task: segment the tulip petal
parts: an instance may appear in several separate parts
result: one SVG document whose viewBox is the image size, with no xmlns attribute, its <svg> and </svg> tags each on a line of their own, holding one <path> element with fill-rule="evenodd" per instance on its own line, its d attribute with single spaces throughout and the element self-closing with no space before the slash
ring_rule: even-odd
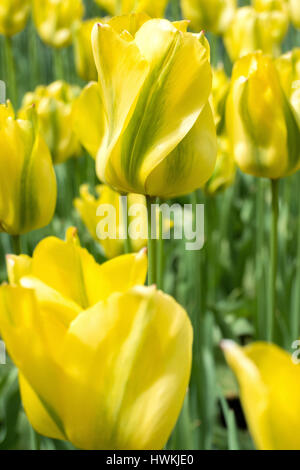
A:
<svg viewBox="0 0 300 470">
<path fill-rule="evenodd" d="M 182 141 L 167 158 L 154 169 L 146 180 L 145 187 L 147 194 L 152 195 L 159 194 L 166 198 L 171 198 L 183 194 L 189 193 L 204 184 L 211 176 L 215 167 L 217 152 L 217 145 L 216 132 L 212 112 L 209 104 L 206 104 L 198 119 L 192 129 Z"/>
<path fill-rule="evenodd" d="M 145 282 L 147 267 L 147 257 L 145 253 L 125 255 L 102 265 L 98 265 L 86 249 L 80 248 L 75 229 L 71 228 L 68 234 L 67 241 L 65 242 L 54 237 L 50 237 L 43 240 L 37 247 L 34 253 L 32 263 L 32 275 L 36 277 L 46 284 L 59 292 L 65 297 L 72 300 L 84 309 L 104 299 L 114 291 L 124 291 L 136 284 Z"/>
<path fill-rule="evenodd" d="M 96 83 L 89 83 L 83 90 L 81 94 L 73 104 L 72 113 L 72 122 L 73 128 L 80 142 L 87 150 L 92 157 L 95 159 L 105 133 L 106 127 L 106 120 L 99 85 Z"/>
<path fill-rule="evenodd" d="M 64 382 L 63 378 L 62 361 L 56 364 L 48 353 L 45 338 L 45 333 L 43 319 L 38 310 L 38 305 L 33 290 L 15 286 L 2 285 L 0 288 L 0 314 L 1 334 L 9 352 L 10 356 L 26 380 L 35 391 L 47 412 L 49 414 L 62 435 L 65 435 L 62 422 L 59 417 L 62 406 L 62 391 L 59 385 L 63 388 Z"/>
<path fill-rule="evenodd" d="M 36 394 L 23 375 L 19 373 L 19 380 L 21 396 L 22 402 L 27 416 L 31 424 L 36 431 L 41 434 L 49 437 L 55 439 L 65 439 L 65 437 L 52 419 L 50 415 L 46 410 L 42 403 Z"/>
<path fill-rule="evenodd" d="M 31 258 L 26 255 L 14 256 L 16 255 L 6 255 L 6 263 L 9 282 L 11 285 L 18 284 L 20 280 L 23 276 L 30 275 L 31 273 Z"/>
<path fill-rule="evenodd" d="M 92 41 L 95 61 L 99 76 L 99 81 L 103 96 L 103 101 L 109 125 L 109 134 L 107 131 L 101 150 L 101 168 L 109 156 L 111 149 L 116 143 L 122 131 L 124 126 L 130 118 L 140 90 L 145 80 L 148 69 L 148 64 L 142 55 L 134 41 L 129 42 L 121 37 L 110 25 L 99 23 L 93 27 L 92 36 Z"/>
<path fill-rule="evenodd" d="M 139 287 L 124 294 L 115 294 L 82 314 L 71 324 L 65 345 L 65 368 L 69 371 L 71 395 L 64 418 L 65 426 L 72 442 L 80 448 L 91 449 L 160 449 L 164 446 L 175 423 L 182 405 L 189 379 L 191 362 L 192 329 L 186 312 L 173 299 L 152 288 Z"/>
<path fill-rule="evenodd" d="M 270 450 L 300 450 L 299 424 L 298 419 L 300 412 L 299 390 L 300 386 L 300 364 L 294 364 L 291 357 L 287 352 L 272 344 L 258 342 L 243 348 L 227 341 L 222 344 L 227 361 L 235 373 L 239 382 L 242 403 L 244 408 L 251 433 L 259 449 Z"/>
</svg>

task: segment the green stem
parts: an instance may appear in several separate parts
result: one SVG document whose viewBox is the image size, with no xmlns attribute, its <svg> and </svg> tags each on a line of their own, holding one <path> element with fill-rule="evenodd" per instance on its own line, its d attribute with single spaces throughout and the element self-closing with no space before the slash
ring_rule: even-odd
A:
<svg viewBox="0 0 300 470">
<path fill-rule="evenodd" d="M 8 37 L 5 37 L 5 48 L 6 60 L 7 78 L 9 94 L 9 96 L 11 100 L 14 107 L 16 107 L 18 103 L 17 102 L 18 98 L 17 94 L 16 71 L 15 61 L 13 51 L 12 38 Z"/>
<path fill-rule="evenodd" d="M 30 30 L 29 43 L 30 47 L 31 65 L 31 88 L 33 89 L 37 86 L 39 82 L 40 72 L 40 66 L 38 56 L 38 49 L 37 36 L 33 20 L 32 18 L 30 25 Z"/>
<path fill-rule="evenodd" d="M 148 286 L 156 284 L 156 241 L 155 237 L 152 237 L 152 214 L 151 207 L 153 202 L 154 204 L 155 199 L 149 196 L 146 196 L 147 205 L 148 227 Z"/>
<path fill-rule="evenodd" d="M 125 229 L 124 251 L 127 254 L 132 252 L 131 243 L 130 237 L 128 231 L 129 224 L 128 209 L 128 196 L 124 196 L 121 198 L 122 202 L 122 209 L 123 221 Z"/>
<path fill-rule="evenodd" d="M 12 235 L 11 237 L 12 247 L 13 253 L 16 255 L 20 255 L 22 250 L 21 249 L 21 239 L 20 235 Z"/>
<path fill-rule="evenodd" d="M 278 226 L 279 204 L 279 180 L 271 180 L 272 202 L 272 216 L 271 239 L 270 238 L 271 246 L 271 265 L 270 280 L 269 301 L 269 305 L 266 329 L 266 340 L 270 342 L 273 340 L 274 332 L 274 324 L 277 306 L 276 282 L 277 278 L 278 254 Z"/>
<path fill-rule="evenodd" d="M 56 80 L 63 80 L 64 78 L 64 66 L 62 53 L 62 49 L 55 48 L 54 50 L 53 48 L 54 56 L 54 60 L 55 76 Z"/>
<path fill-rule="evenodd" d="M 291 312 L 290 325 L 291 340 L 293 341 L 298 338 L 299 334 L 299 315 L 300 293 L 300 200 L 299 198 L 298 211 L 298 225 L 297 232 L 298 230 L 297 239 L 297 247 L 296 270 L 296 278 L 293 292 Z M 300 178 L 298 178 L 299 183 L 300 182 Z"/>
<path fill-rule="evenodd" d="M 163 282 L 164 260 L 164 250 L 163 229 L 163 215 L 161 211 L 159 211 L 159 223 L 158 232 L 157 253 L 157 288 L 163 290 Z M 157 198 L 157 203 L 159 206 L 160 202 L 160 198 Z"/>
<path fill-rule="evenodd" d="M 256 203 L 256 302 L 257 300 L 256 311 L 257 314 L 256 319 L 257 339 L 266 339 L 264 336 L 265 327 L 264 323 L 265 315 L 265 301 L 264 268 L 264 212 L 265 207 L 264 200 L 264 180 L 261 178 L 257 178 Z"/>
</svg>

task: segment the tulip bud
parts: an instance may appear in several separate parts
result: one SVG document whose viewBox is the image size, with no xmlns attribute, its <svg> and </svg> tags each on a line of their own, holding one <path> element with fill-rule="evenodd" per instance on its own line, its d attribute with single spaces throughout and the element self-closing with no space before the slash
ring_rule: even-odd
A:
<svg viewBox="0 0 300 470">
<path fill-rule="evenodd" d="M 7 105 L 0 105 L 0 134 L 1 138 L 0 159 L 0 231 L 15 235 L 19 235 L 46 226 L 52 219 L 56 203 L 56 179 L 49 151 L 45 142 L 30 121 L 20 120 L 15 120 L 12 107 L 9 102 Z"/>
<path fill-rule="evenodd" d="M 221 345 L 224 351 L 226 359 L 236 376 L 239 384 L 241 400 L 249 428 L 258 450 L 300 450 L 299 424 L 298 419 L 300 411 L 299 389 L 300 385 L 300 371 L 299 364 L 294 364 L 291 357 L 288 353 L 277 346 L 269 343 L 258 342 L 242 348 L 231 341 L 223 341 Z"/>
<path fill-rule="evenodd" d="M 96 154 L 96 168 L 99 179 L 122 193 L 138 193 L 153 196 L 170 197 L 188 193 L 199 187 L 207 181 L 213 172 L 216 156 L 216 136 L 212 113 L 208 100 L 211 87 L 211 70 L 209 62 L 209 48 L 203 34 L 195 35 L 183 31 L 185 24 L 174 25 L 166 20 L 149 20 L 140 26 L 137 21 L 133 23 L 139 26 L 137 32 L 129 29 L 132 24 L 131 17 L 121 17 L 104 24 L 95 25 L 92 34 L 93 49 L 100 82 L 85 89 L 77 104 L 77 111 L 74 117 L 80 140 Z M 184 60 L 189 60 L 189 68 L 181 67 Z M 90 104 L 95 102 L 95 107 L 91 109 Z M 129 28 L 124 28 L 126 20 Z"/>
<path fill-rule="evenodd" d="M 72 129 L 72 105 L 75 99 L 80 94 L 80 88 L 76 86 L 72 86 L 62 81 L 57 81 L 47 86 L 38 86 L 33 93 L 27 93 L 24 97 L 21 108 L 19 112 L 20 117 L 28 117 L 28 110 L 34 103 L 37 113 L 39 127 L 49 147 L 54 164 L 62 163 L 72 157 L 77 156 L 80 152 L 80 145 Z"/>
<path fill-rule="evenodd" d="M 300 7 L 299 0 L 288 0 L 291 20 L 293 24 L 296 28 L 300 28 Z"/>
<path fill-rule="evenodd" d="M 78 75 L 84 80 L 89 81 L 93 81 L 97 80 L 97 71 L 93 55 L 91 40 L 91 35 L 92 29 L 95 23 L 102 21 L 104 21 L 99 18 L 93 18 L 93 19 L 84 21 L 80 23 L 76 29 L 74 41 L 75 63 Z"/>
<path fill-rule="evenodd" d="M 56 48 L 59 48 L 69 46 L 72 42 L 73 29 L 82 18 L 84 14 L 84 8 L 82 0 L 33 0 L 33 11 L 34 23 L 41 38 L 46 44 Z"/>
<path fill-rule="evenodd" d="M 273 1 L 274 9 L 256 10 L 251 7 L 244 7 L 237 10 L 232 22 L 225 35 L 225 45 L 232 62 L 243 56 L 255 51 L 260 50 L 267 54 L 277 56 L 280 52 L 280 45 L 284 38 L 287 32 L 289 22 L 287 9 L 282 7 L 277 9 Z"/>
<path fill-rule="evenodd" d="M 218 34 L 223 34 L 227 29 L 232 19 L 237 6 L 237 0 L 181 0 L 181 6 L 184 18 L 190 20 L 190 26 L 194 31 L 204 30 Z"/>
<path fill-rule="evenodd" d="M 149 15 L 154 18 L 164 17 L 164 14 L 169 0 L 95 0 L 98 5 L 105 10 L 111 15 L 121 15 L 128 14 L 134 12 L 140 13 L 141 12 L 147 13 Z"/>
<path fill-rule="evenodd" d="M 236 162 L 242 171 L 253 175 L 275 179 L 283 177 L 296 172 L 300 165 L 300 131 L 294 111 L 287 99 L 281 85 L 274 62 L 270 57 L 258 52 L 244 57 L 237 62 L 233 71 L 231 90 L 227 102 L 227 129 Z"/>
<path fill-rule="evenodd" d="M 10 37 L 22 31 L 25 27 L 29 16 L 31 0 L 2 0 L 0 4 L 0 34 L 5 36 Z"/>
<path fill-rule="evenodd" d="M 80 449 L 130 450 L 163 449 L 175 424 L 184 400 L 190 376 L 192 348 L 192 328 L 187 313 L 175 300 L 152 287 L 144 287 L 147 269 L 147 257 L 144 251 L 137 254 L 123 255 L 99 266 L 85 249 L 81 248 L 74 228 L 69 228 L 66 242 L 54 237 L 45 238 L 35 249 L 31 262 L 23 257 L 8 257 L 10 284 L 0 286 L 0 318 L 1 332 L 11 358 L 19 369 L 21 396 L 25 411 L 34 429 L 41 434 L 53 438 L 67 440 Z"/>
</svg>

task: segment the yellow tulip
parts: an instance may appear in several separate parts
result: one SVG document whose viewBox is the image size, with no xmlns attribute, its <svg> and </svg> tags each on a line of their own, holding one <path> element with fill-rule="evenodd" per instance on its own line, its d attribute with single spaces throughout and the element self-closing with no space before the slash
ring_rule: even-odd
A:
<svg viewBox="0 0 300 470">
<path fill-rule="evenodd" d="M 144 12 L 153 17 L 163 17 L 169 0 L 95 0 L 98 5 L 102 8 L 106 10 L 110 15 L 117 15 L 128 14 L 134 12 L 141 13 L 139 12 Z"/>
<path fill-rule="evenodd" d="M 196 31 L 205 30 L 218 34 L 223 34 L 227 29 L 232 19 L 237 6 L 237 0 L 181 0 L 181 5 L 183 17 L 190 21 L 191 28 Z"/>
<path fill-rule="evenodd" d="M 204 184 L 212 174 L 216 158 L 216 136 L 212 113 L 208 100 L 211 87 L 211 73 L 208 44 L 204 36 L 184 32 L 185 22 L 173 24 L 166 20 L 150 20 L 144 15 L 112 18 L 108 23 L 95 25 L 92 34 L 93 49 L 100 82 L 91 84 L 84 90 L 75 107 L 73 122 L 79 139 L 96 159 L 96 168 L 99 179 L 120 192 L 138 193 L 169 198 L 190 192 Z M 187 61 L 188 67 L 182 66 Z"/>
<path fill-rule="evenodd" d="M 244 7 L 237 10 L 232 22 L 225 34 L 224 40 L 226 48 L 231 59 L 234 62 L 241 57 L 255 51 L 260 50 L 267 54 L 278 56 L 280 53 L 280 46 L 283 39 L 287 32 L 289 22 L 288 17 L 288 11 L 284 8 L 280 9 L 276 9 L 276 5 L 273 1 L 274 9 L 264 10 L 265 11 L 257 10 L 251 7 Z"/>
<path fill-rule="evenodd" d="M 216 166 L 212 176 L 206 184 L 204 188 L 206 193 L 210 195 L 213 195 L 219 192 L 223 191 L 233 184 L 235 179 L 236 173 L 236 165 L 231 150 L 228 139 L 224 136 L 218 138 L 218 152 Z"/>
<path fill-rule="evenodd" d="M 287 0 L 289 1 L 289 5 L 290 15 L 292 22 L 296 28 L 300 28 L 300 7 L 299 0 Z"/>
<path fill-rule="evenodd" d="M 292 358 L 288 353 L 273 344 L 260 342 L 242 348 L 230 341 L 223 341 L 222 346 L 228 363 L 234 372 L 239 382 L 241 399 L 250 431 L 258 449 L 265 450 L 300 450 L 299 422 L 300 406 L 299 392 L 300 386 L 300 365 L 293 363 Z"/>
<path fill-rule="evenodd" d="M 46 143 L 30 121 L 20 120 L 15 120 L 14 113 L 12 107 L 8 101 L 7 105 L 0 105 L 0 137 L 1 141 L 0 156 L 0 232 L 6 232 L 12 235 L 19 235 L 46 226 L 52 219 L 56 203 L 56 180 L 50 154 Z"/>
<path fill-rule="evenodd" d="M 226 74 L 225 69 L 221 65 L 213 70 L 213 74 L 212 89 L 210 100 L 213 112 L 214 118 L 215 123 L 217 128 L 217 134 L 220 135 L 224 131 L 225 121 L 225 109 L 226 101 L 228 96 L 230 85 L 230 81 Z"/>
<path fill-rule="evenodd" d="M 68 230 L 66 242 L 53 237 L 44 239 L 36 248 L 32 258 L 7 256 L 10 284 L 0 286 L 0 318 L 1 332 L 9 353 L 19 370 L 21 394 L 25 411 L 35 430 L 49 437 L 67 440 L 82 449 L 161 449 L 165 444 L 178 417 L 189 381 L 191 364 L 192 328 L 186 312 L 170 297 L 152 287 L 143 287 L 148 266 L 145 252 L 121 256 L 101 265 L 97 264 L 89 253 L 79 245 L 75 229 Z"/>
<path fill-rule="evenodd" d="M 69 46 L 72 42 L 73 29 L 82 18 L 84 14 L 84 8 L 82 0 L 33 0 L 33 15 L 36 28 L 41 38 L 46 44 L 56 48 L 59 48 Z"/>
<path fill-rule="evenodd" d="M 300 166 L 300 131 L 296 116 L 282 88 L 275 64 L 271 57 L 265 56 L 261 53 L 257 52 L 244 57 L 236 63 L 233 72 L 231 90 L 227 101 L 226 118 L 228 134 L 233 151 L 235 160 L 237 164 L 243 172 L 254 175 L 274 179 L 280 178 L 296 172 Z"/>
<path fill-rule="evenodd" d="M 102 247 L 107 258 L 112 258 L 124 253 L 125 244 L 124 239 L 125 238 L 124 217 L 122 205 L 120 202 L 120 194 L 104 184 L 96 187 L 96 197 L 89 192 L 88 185 L 85 184 L 80 187 L 80 197 L 74 200 L 74 205 L 78 212 L 84 224 L 85 224 L 94 240 L 98 242 Z M 132 222 L 136 232 L 134 238 L 130 237 L 132 251 L 137 252 L 147 246 L 148 234 L 147 223 L 147 213 L 146 200 L 143 195 L 135 194 L 128 194 L 128 227 Z M 100 216 L 97 211 L 100 206 L 104 207 L 105 205 L 109 205 L 113 207 L 115 211 L 115 217 L 113 223 L 116 219 L 117 226 L 114 222 L 115 237 L 106 237 L 108 230 L 107 225 L 103 230 L 100 224 L 101 220 L 106 222 L 108 216 L 105 210 Z M 163 224 L 163 230 L 167 232 L 172 225 L 171 220 L 165 220 Z M 157 214 L 157 228 L 159 223 L 158 212 Z M 133 215 L 129 215 L 131 210 Z"/>
<path fill-rule="evenodd" d="M 50 149 L 54 164 L 59 164 L 74 156 L 77 156 L 80 152 L 80 145 L 72 129 L 72 106 L 74 101 L 80 92 L 80 88 L 76 86 L 72 86 L 62 81 L 57 81 L 47 86 L 38 86 L 34 92 L 30 92 L 25 95 L 22 103 L 22 107 L 18 113 L 21 118 L 27 115 L 28 109 L 34 104 L 37 112 L 39 125 L 42 133 Z"/>
<path fill-rule="evenodd" d="M 95 18 L 88 20 L 84 21 L 79 24 L 75 31 L 74 43 L 75 61 L 76 69 L 79 76 L 84 80 L 89 81 L 93 81 L 97 80 L 97 71 L 93 55 L 91 40 L 91 35 L 92 29 L 95 23 L 102 21 L 104 20 L 99 18 Z"/>
<path fill-rule="evenodd" d="M 1 0 L 0 5 L 0 34 L 10 37 L 18 33 L 24 29 L 26 25 L 29 16 L 31 0 Z"/>
</svg>

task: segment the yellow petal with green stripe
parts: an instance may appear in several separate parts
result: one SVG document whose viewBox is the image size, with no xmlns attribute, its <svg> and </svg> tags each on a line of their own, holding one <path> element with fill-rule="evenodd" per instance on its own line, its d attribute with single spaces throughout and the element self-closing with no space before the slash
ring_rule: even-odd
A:
<svg viewBox="0 0 300 470">
<path fill-rule="evenodd" d="M 223 347 L 227 361 L 238 379 L 242 403 L 251 433 L 258 448 L 264 450 L 300 450 L 300 439 L 298 429 L 298 419 L 300 412 L 299 388 L 300 384 L 300 365 L 293 363 L 292 358 L 287 352 L 272 344 L 258 342 L 242 348 L 232 342 L 224 341 Z"/>
</svg>

